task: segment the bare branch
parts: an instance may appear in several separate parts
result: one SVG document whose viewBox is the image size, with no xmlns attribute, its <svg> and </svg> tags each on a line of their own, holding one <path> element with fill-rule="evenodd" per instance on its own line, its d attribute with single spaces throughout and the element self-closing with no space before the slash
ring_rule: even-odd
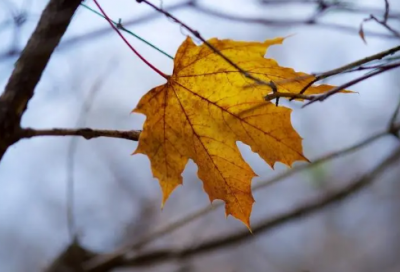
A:
<svg viewBox="0 0 400 272">
<path fill-rule="evenodd" d="M 93 138 L 104 137 L 124 139 L 134 141 L 138 141 L 140 133 L 140 131 L 136 130 L 127 131 L 109 130 L 100 130 L 88 128 L 72 129 L 57 128 L 49 129 L 39 129 L 25 128 L 21 129 L 19 133 L 20 139 L 41 136 L 80 136 L 88 140 Z"/>
<path fill-rule="evenodd" d="M 336 1 L 336 2 L 330 1 L 332 2 L 327 2 L 319 0 L 264 0 L 260 2 L 266 5 L 275 5 L 298 4 L 310 4 L 318 6 L 316 7 L 322 6 L 326 6 L 327 9 L 332 10 L 344 12 L 354 13 L 369 14 L 384 14 L 385 18 L 400 19 L 400 12 L 395 12 L 389 13 L 388 4 L 388 0 L 385 0 L 385 10 L 373 8 L 365 8 L 361 6 L 358 6 L 348 3 Z"/>
<path fill-rule="evenodd" d="M 334 88 L 326 93 L 321 95 L 315 96 L 312 98 L 308 100 L 311 100 L 301 107 L 305 107 L 317 101 L 321 102 L 333 95 L 351 86 L 364 80 L 382 73 L 400 67 L 400 63 L 395 63 L 395 64 L 383 66 L 375 71 L 364 75 Z"/>
<path fill-rule="evenodd" d="M 358 32 L 358 28 L 353 27 L 334 23 L 320 22 L 317 23 L 314 17 L 301 20 L 286 19 L 286 20 L 281 19 L 277 20 L 272 19 L 258 18 L 241 17 L 228 14 L 197 5 L 198 4 L 192 4 L 195 10 L 205 14 L 223 19 L 240 22 L 247 23 L 265 25 L 271 27 L 286 27 L 293 26 L 306 25 L 325 28 L 354 34 Z M 365 32 L 366 35 L 376 37 L 391 39 L 396 38 L 395 36 L 377 32 Z"/>
<path fill-rule="evenodd" d="M 400 33 L 388 24 L 386 21 L 377 19 L 374 15 L 370 15 L 370 18 L 365 20 L 366 21 L 372 20 L 376 21 L 376 22 L 384 27 L 395 36 L 395 37 L 400 38 Z"/>
<path fill-rule="evenodd" d="M 266 100 L 271 100 L 276 98 L 281 97 L 291 98 L 290 101 L 297 98 L 299 99 L 310 100 L 316 99 L 317 96 L 313 96 L 303 95 L 306 90 L 315 83 L 320 80 L 336 75 L 350 71 L 350 70 L 355 71 L 359 68 L 363 68 L 362 65 L 363 65 L 376 60 L 380 60 L 387 56 L 392 55 L 399 51 L 400 51 L 400 46 L 397 46 L 378 53 L 364 58 L 345 65 L 341 67 L 337 68 L 321 73 L 312 73 L 311 76 L 315 76 L 315 79 L 311 81 L 306 85 L 302 89 L 299 93 L 300 94 L 282 93 L 277 92 L 270 94 L 265 97 Z M 398 66 L 398 62 L 394 64 L 375 66 L 371 68 L 378 69 L 384 69 L 384 71 L 389 70 L 396 67 L 391 66 Z M 296 78 L 284 80 L 285 81 L 277 81 L 276 84 L 281 84 L 299 79 L 301 79 L 297 76 Z M 343 88 L 347 88 L 347 86 Z"/>
<path fill-rule="evenodd" d="M 364 58 L 353 62 L 343 66 L 326 72 L 321 73 L 317 73 L 313 74 L 318 78 L 313 82 L 315 82 L 319 80 L 327 78 L 331 76 L 336 75 L 354 68 L 365 64 L 375 60 L 379 60 L 382 59 L 387 56 L 392 55 L 397 52 L 400 51 L 400 46 L 396 46 L 394 47 L 389 49 L 370 56 Z M 302 94 L 305 90 L 301 92 Z"/>
</svg>

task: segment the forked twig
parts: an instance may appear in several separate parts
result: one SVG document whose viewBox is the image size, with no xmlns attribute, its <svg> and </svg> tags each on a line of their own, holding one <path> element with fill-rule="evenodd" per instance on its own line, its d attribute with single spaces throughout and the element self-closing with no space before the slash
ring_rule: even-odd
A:
<svg viewBox="0 0 400 272">
<path fill-rule="evenodd" d="M 364 80 L 382 73 L 400 67 L 400 63 L 397 63 L 389 65 L 383 66 L 379 69 L 373 72 L 369 73 L 357 78 L 350 81 L 334 88 L 323 95 L 315 96 L 311 99 L 308 100 L 311 100 L 301 107 L 305 107 L 317 101 L 323 102 L 321 101 L 323 101 L 329 97 L 349 87 Z"/>
</svg>

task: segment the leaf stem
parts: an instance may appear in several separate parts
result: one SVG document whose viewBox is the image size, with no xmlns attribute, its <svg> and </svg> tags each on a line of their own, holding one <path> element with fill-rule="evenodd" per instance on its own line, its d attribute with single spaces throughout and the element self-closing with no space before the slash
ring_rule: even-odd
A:
<svg viewBox="0 0 400 272">
<path fill-rule="evenodd" d="M 113 23 L 112 21 L 105 12 L 97 0 L 93 0 L 96 5 L 100 11 L 111 26 L 117 33 L 128 46 L 140 59 L 158 74 L 166 79 L 169 77 L 154 66 L 139 53 L 127 40 L 122 34 L 119 30 Z"/>
</svg>

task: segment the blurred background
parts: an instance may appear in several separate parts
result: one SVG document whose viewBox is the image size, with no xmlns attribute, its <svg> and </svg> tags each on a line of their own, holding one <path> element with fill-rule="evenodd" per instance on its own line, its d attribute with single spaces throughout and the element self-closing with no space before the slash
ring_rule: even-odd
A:
<svg viewBox="0 0 400 272">
<path fill-rule="evenodd" d="M 105 254 L 139 242 L 158 230 L 211 205 L 196 174 L 197 166 L 190 161 L 183 174 L 184 184 L 175 191 L 161 211 L 161 192 L 157 180 L 152 177 L 148 158 L 143 155 L 131 155 L 138 143 L 119 139 L 85 139 L 66 137 L 39 137 L 20 141 L 9 149 L 0 164 L 0 272 L 44 271 L 71 242 L 71 232 L 76 233 L 82 247 L 97 254 Z M 116 268 L 108 271 L 274 271 L 278 272 L 303 271 L 382 271 L 393 272 L 400 271 L 400 167 L 389 167 L 373 184 L 335 205 L 262 233 L 256 233 L 237 243 L 170 261 L 150 261 L 139 267 Z M 400 40 L 376 22 L 364 23 L 366 43 L 359 36 L 360 23 L 371 14 L 381 18 L 385 11 L 385 0 L 312 1 L 212 0 L 187 1 L 153 0 L 154 4 L 168 10 L 208 39 L 213 37 L 251 41 L 261 41 L 279 36 L 291 36 L 281 45 L 270 48 L 266 57 L 276 59 L 280 65 L 308 73 L 327 71 L 398 45 Z M 46 69 L 24 116 L 22 126 L 35 128 L 80 127 L 126 130 L 141 129 L 145 116 L 130 113 L 143 94 L 166 81 L 139 60 L 112 30 L 104 19 L 81 6 Z M 284 103 L 293 109 L 292 118 L 294 127 L 303 138 L 304 154 L 312 161 L 317 158 L 355 144 L 372 135 L 385 130 L 400 98 L 400 69 L 395 69 L 350 87 L 359 94 L 333 96 L 322 103 L 315 103 L 303 109 L 299 103 Z M 318 196 L 323 196 L 355 179 L 376 166 L 398 146 L 398 139 L 388 135 L 355 152 L 294 175 L 254 192 L 255 200 L 251 221 L 253 226 L 266 219 L 292 209 Z M 111 18 L 122 23 L 125 27 L 173 56 L 189 32 L 145 5 L 132 0 L 109 1 L 98 0 Z M 4 87 L 13 69 L 13 65 L 33 30 L 48 0 L 0 0 L 0 87 Z M 151 252 L 156 249 L 178 249 L 190 248 L 227 234 L 247 230 L 243 224 L 231 217 L 225 218 L 223 208 L 218 207 L 186 225 L 148 243 L 130 253 Z M 244 157 L 259 176 L 253 180 L 253 185 L 260 184 L 289 169 L 278 162 L 273 170 L 245 144 L 238 143 Z M 172 73 L 173 61 L 126 33 L 132 45 L 164 73 Z M 400 1 L 390 0 L 389 24 L 395 29 L 400 29 Z M 328 79 L 326 83 L 338 85 L 351 80 L 357 74 L 349 73 Z M 94 2 L 87 0 L 85 4 L 95 9 Z"/>
</svg>

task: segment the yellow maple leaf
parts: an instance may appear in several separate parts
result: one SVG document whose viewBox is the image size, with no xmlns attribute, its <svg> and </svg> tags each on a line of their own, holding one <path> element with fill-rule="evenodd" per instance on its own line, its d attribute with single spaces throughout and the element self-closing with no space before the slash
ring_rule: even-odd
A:
<svg viewBox="0 0 400 272">
<path fill-rule="evenodd" d="M 162 206 L 176 187 L 182 183 L 182 173 L 189 158 L 198 165 L 198 174 L 211 201 L 221 198 L 226 204 L 226 216 L 232 215 L 241 221 L 250 229 L 250 216 L 254 199 L 251 192 L 251 181 L 256 175 L 242 157 L 235 142 L 240 141 L 250 146 L 253 152 L 258 153 L 272 168 L 276 162 L 281 162 L 289 166 L 296 161 L 307 161 L 302 152 L 301 138 L 291 125 L 290 117 L 291 109 L 275 105 L 264 100 L 264 96 L 270 91 L 269 87 L 261 85 L 254 85 L 252 80 L 247 78 L 204 44 L 197 47 L 189 36 L 179 48 L 174 61 L 173 75 L 169 77 L 166 84 L 154 88 L 144 95 L 133 112 L 145 114 L 147 118 L 135 152 L 147 155 L 151 162 L 153 176 L 159 180 L 163 193 Z M 243 42 L 228 40 L 219 40 L 215 38 L 207 41 L 244 70 L 261 80 L 274 82 L 279 92 L 297 93 L 314 78 L 303 73 L 298 73 L 290 68 L 280 67 L 275 60 L 263 58 L 269 46 L 282 43 L 283 38 L 277 38 L 263 42 Z M 308 88 L 305 94 L 321 94 L 334 87 L 329 85 L 321 85 Z"/>
</svg>

